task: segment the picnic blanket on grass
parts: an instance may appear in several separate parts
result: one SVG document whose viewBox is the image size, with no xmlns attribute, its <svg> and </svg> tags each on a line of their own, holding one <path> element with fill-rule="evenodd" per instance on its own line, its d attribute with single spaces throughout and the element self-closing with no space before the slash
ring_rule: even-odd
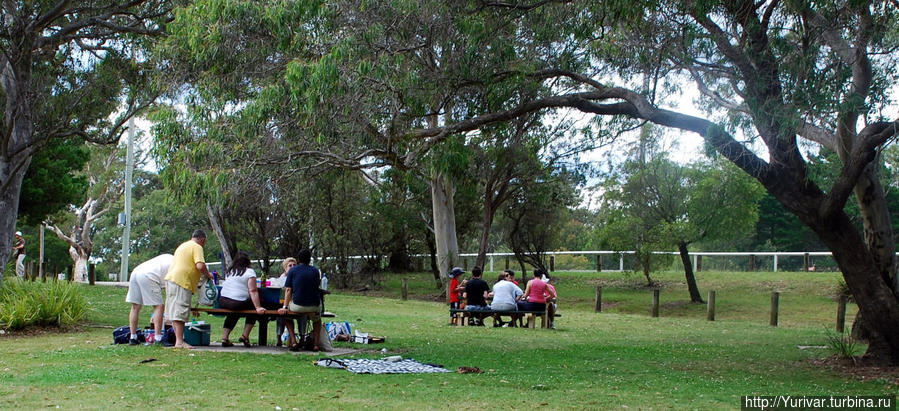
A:
<svg viewBox="0 0 899 411">
<path fill-rule="evenodd" d="M 315 362 L 316 365 L 332 368 L 342 368 L 354 373 L 365 374 L 394 374 L 417 373 L 446 373 L 450 371 L 438 365 L 421 363 L 413 359 L 405 359 L 397 361 L 366 359 L 343 359 L 325 358 Z"/>
</svg>

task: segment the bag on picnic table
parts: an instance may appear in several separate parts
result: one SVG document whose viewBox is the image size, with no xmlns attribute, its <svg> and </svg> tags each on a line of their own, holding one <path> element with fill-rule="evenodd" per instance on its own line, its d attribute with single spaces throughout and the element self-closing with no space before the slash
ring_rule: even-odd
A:
<svg viewBox="0 0 899 411">
<path fill-rule="evenodd" d="M 207 279 L 201 287 L 198 296 L 198 305 L 213 306 L 218 298 L 218 290 L 213 281 Z"/>
</svg>

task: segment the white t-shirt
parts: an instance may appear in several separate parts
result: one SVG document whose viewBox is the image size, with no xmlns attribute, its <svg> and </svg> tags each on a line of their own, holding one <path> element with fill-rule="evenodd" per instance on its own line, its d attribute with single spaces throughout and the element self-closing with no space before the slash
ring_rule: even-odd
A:
<svg viewBox="0 0 899 411">
<path fill-rule="evenodd" d="M 132 272 L 132 276 L 142 275 L 147 277 L 155 284 L 162 285 L 164 278 L 173 262 L 174 256 L 171 254 L 162 254 L 136 266 Z"/>
<path fill-rule="evenodd" d="M 221 296 L 237 301 L 244 301 L 250 298 L 248 286 L 248 280 L 251 278 L 256 278 L 256 272 L 251 268 L 247 268 L 243 275 L 239 276 L 227 276 L 222 285 Z"/>
<path fill-rule="evenodd" d="M 495 284 L 493 288 L 494 296 L 491 305 L 506 304 L 515 305 L 517 297 L 523 295 L 523 291 L 513 283 L 506 280 L 502 280 Z"/>
</svg>

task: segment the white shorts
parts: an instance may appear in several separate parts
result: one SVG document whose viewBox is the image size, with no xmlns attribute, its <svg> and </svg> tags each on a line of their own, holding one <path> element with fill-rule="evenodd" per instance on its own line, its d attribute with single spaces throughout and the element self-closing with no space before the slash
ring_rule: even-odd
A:
<svg viewBox="0 0 899 411">
<path fill-rule="evenodd" d="M 149 306 L 164 305 L 164 300 L 162 294 L 162 289 L 164 285 L 156 281 L 148 275 L 141 273 L 134 273 L 131 277 L 129 283 L 129 289 L 126 298 L 126 302 L 134 304 L 139 304 Z"/>
</svg>

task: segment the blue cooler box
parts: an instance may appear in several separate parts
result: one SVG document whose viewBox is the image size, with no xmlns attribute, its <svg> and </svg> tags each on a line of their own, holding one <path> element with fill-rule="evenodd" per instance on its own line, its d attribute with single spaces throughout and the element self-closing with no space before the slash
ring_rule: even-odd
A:
<svg viewBox="0 0 899 411">
<path fill-rule="evenodd" d="M 211 329 L 210 324 L 203 322 L 193 323 L 185 323 L 184 334 L 184 341 L 188 344 L 198 346 L 206 346 L 210 345 L 210 339 Z"/>
</svg>

